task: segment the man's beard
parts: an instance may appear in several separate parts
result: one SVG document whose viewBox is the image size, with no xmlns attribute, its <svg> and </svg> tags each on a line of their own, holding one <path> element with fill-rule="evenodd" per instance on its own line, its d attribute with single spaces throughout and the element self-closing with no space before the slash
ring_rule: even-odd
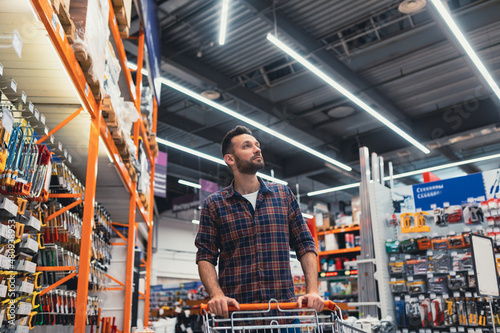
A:
<svg viewBox="0 0 500 333">
<path fill-rule="evenodd" d="M 253 162 L 252 160 L 257 157 L 256 156 L 252 157 L 251 161 L 242 160 L 235 154 L 234 154 L 236 165 L 237 170 L 242 174 L 254 175 L 255 174 L 259 171 L 263 169 L 265 165 L 264 161 L 261 155 L 258 156 L 261 158 L 262 162 Z"/>
</svg>

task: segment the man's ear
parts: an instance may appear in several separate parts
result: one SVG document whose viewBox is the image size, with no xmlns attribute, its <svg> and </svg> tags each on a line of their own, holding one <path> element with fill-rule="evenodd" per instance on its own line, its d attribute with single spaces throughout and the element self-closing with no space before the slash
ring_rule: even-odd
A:
<svg viewBox="0 0 500 333">
<path fill-rule="evenodd" d="M 232 154 L 228 154 L 224 155 L 224 160 L 229 167 L 230 165 L 230 167 L 235 164 L 235 162 L 234 158 Z"/>
</svg>

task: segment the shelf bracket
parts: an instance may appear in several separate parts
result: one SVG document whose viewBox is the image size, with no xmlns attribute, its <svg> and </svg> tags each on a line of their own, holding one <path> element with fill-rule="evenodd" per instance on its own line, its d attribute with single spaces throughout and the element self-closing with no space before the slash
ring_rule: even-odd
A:
<svg viewBox="0 0 500 333">
<path fill-rule="evenodd" d="M 75 272 L 70 273 L 70 274 L 59 280 L 55 283 L 47 287 L 40 292 L 40 296 L 42 296 L 61 285 L 72 278 L 77 276 L 77 273 Z"/>
<path fill-rule="evenodd" d="M 37 141 L 37 145 L 42 143 L 47 139 L 49 138 L 62 128 L 82 112 L 85 108 L 81 107 L 55 127 L 46 135 L 41 138 Z"/>
<path fill-rule="evenodd" d="M 65 212 L 77 206 L 83 202 L 83 199 L 79 199 L 71 204 L 59 210 L 53 214 L 48 216 L 45 220 L 44 222 L 47 222 L 59 216 Z"/>
</svg>

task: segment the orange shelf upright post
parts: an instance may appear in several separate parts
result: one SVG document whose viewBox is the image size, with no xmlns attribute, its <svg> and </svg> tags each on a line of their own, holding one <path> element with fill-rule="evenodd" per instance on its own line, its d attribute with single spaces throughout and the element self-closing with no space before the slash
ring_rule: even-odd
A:
<svg viewBox="0 0 500 333">
<path fill-rule="evenodd" d="M 74 332 L 79 333 L 85 333 L 87 314 L 87 308 L 88 286 L 90 270 L 92 235 L 94 216 L 94 208 L 97 174 L 98 160 L 99 138 L 102 116 L 100 110 L 98 116 L 91 121 L 87 163 L 86 182 L 85 188 L 86 192 L 84 205 L 82 231 L 81 232 L 81 244 L 79 268 L 79 275 L 77 291 Z"/>
<path fill-rule="evenodd" d="M 135 237 L 136 230 L 135 227 L 135 217 L 137 194 L 136 189 L 136 185 L 135 181 L 132 185 L 132 190 L 130 194 L 129 211 L 129 223 L 127 247 L 126 275 L 125 280 L 125 294 L 124 305 L 123 328 L 123 333 L 130 333 L 131 327 L 131 320 L 132 298 L 133 276 Z"/>
<path fill-rule="evenodd" d="M 145 286 L 145 290 L 144 301 L 145 299 L 144 307 L 145 311 L 144 316 L 144 322 L 147 327 L 149 326 L 150 296 L 150 285 L 151 275 L 152 253 L 153 233 L 154 227 L 152 222 L 151 226 L 148 230 L 148 235 L 146 260 L 145 269 L 146 267 Z M 153 211 L 153 208 L 151 206 L 150 211 Z M 153 203 L 150 204 L 153 205 Z"/>
</svg>

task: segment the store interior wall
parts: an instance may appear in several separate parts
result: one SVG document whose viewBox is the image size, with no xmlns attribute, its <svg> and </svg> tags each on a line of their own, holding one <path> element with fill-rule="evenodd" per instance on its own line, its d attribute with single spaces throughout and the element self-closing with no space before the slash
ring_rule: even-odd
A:
<svg viewBox="0 0 500 333">
<path fill-rule="evenodd" d="M 197 267 L 195 260 L 196 248 L 194 244 L 195 237 L 198 230 L 198 225 L 192 223 L 191 221 L 169 217 L 161 216 L 157 223 L 158 227 L 158 235 L 157 250 L 153 255 L 151 277 L 151 285 L 175 283 L 187 282 L 199 279 Z"/>
</svg>

